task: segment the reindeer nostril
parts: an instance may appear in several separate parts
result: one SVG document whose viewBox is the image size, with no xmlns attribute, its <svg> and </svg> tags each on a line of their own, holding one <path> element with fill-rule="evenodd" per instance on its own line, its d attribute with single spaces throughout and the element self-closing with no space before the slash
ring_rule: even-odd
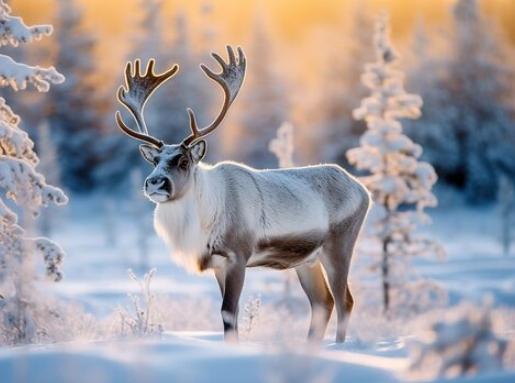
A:
<svg viewBox="0 0 515 383">
<path fill-rule="evenodd" d="M 170 193 L 171 191 L 171 186 L 170 182 L 167 178 L 163 178 L 160 183 L 159 186 L 159 188 L 164 190 Z"/>
<path fill-rule="evenodd" d="M 171 192 L 171 184 L 169 180 L 165 177 L 152 177 L 154 178 L 150 178 L 145 181 L 145 189 L 148 190 L 150 189 L 154 191 L 161 190 L 168 192 Z"/>
<path fill-rule="evenodd" d="M 156 178 L 151 178 L 146 180 L 147 187 L 148 185 L 155 186 L 160 186 L 160 185 L 162 182 L 163 178 L 161 177 L 154 177 Z"/>
</svg>

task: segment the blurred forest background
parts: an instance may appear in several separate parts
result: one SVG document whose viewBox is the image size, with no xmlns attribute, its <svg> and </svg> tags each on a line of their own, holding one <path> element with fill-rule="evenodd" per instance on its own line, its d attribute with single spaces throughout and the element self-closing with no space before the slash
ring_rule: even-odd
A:
<svg viewBox="0 0 515 383">
<path fill-rule="evenodd" d="M 353 120 L 352 112 L 367 93 L 360 80 L 365 64 L 375 61 L 372 40 L 375 16 L 382 10 L 389 11 L 394 43 L 402 57 L 407 91 L 421 95 L 424 102 L 421 119 L 402 122 L 406 133 L 424 148 L 422 159 L 432 164 L 438 173 L 439 183 L 457 190 L 472 204 L 492 203 L 498 199 L 501 180 L 515 180 L 515 31 L 515 2 L 508 0 L 468 1 L 334 0 L 318 2 L 281 1 L 135 0 L 118 1 L 84 0 L 11 0 L 9 5 L 30 24 L 52 23 L 55 30 L 52 36 L 28 50 L 14 49 L 10 55 L 18 61 L 53 65 L 68 78 L 44 95 L 29 90 L 16 94 L 4 87 L 0 92 L 23 118 L 22 125 L 35 140 L 47 180 L 73 193 L 112 192 L 138 183 L 133 180 L 149 170 L 136 149 L 137 144 L 119 131 L 114 122 L 114 112 L 121 108 L 114 95 L 123 80 L 123 69 L 127 60 L 156 58 L 158 72 L 167 69 L 176 62 L 181 66 L 179 75 L 157 91 L 147 106 L 146 117 L 151 134 L 170 143 L 179 143 L 189 132 L 186 106 L 194 109 L 202 125 L 211 121 L 222 103 L 222 92 L 197 67 L 201 63 L 217 68 L 208 52 L 214 51 L 225 54 L 225 44 L 242 45 L 248 57 L 247 79 L 225 122 L 210 140 L 209 161 L 228 159 L 242 161 L 257 168 L 278 167 L 277 160 L 267 146 L 284 120 L 295 125 L 295 164 L 301 165 L 333 161 L 353 171 L 346 161 L 345 151 L 359 145 L 359 139 L 366 127 L 363 121 Z"/>
</svg>

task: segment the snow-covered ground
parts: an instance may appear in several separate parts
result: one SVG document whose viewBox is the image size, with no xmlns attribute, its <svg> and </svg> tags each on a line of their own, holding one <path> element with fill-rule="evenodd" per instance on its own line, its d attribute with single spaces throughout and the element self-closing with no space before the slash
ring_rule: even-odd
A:
<svg viewBox="0 0 515 383">
<path fill-rule="evenodd" d="M 401 321 L 387 321 L 363 303 L 378 285 L 358 253 L 351 272 L 351 282 L 356 294 L 357 304 L 350 324 L 348 341 L 342 345 L 333 344 L 334 324 L 328 330 L 323 347 L 304 344 L 303 339 L 308 327 L 308 304 L 294 280 L 290 293 L 285 292 L 285 273 L 261 269 L 249 269 L 241 301 L 240 330 L 242 341 L 239 345 L 225 344 L 222 339 L 222 328 L 218 310 L 220 302 L 218 288 L 212 275 L 191 275 L 171 263 L 164 246 L 150 230 L 149 257 L 141 261 L 138 256 L 138 224 L 123 203 L 116 204 L 115 215 L 94 214 L 95 206 L 102 205 L 97 198 L 75 198 L 52 237 L 66 249 L 65 279 L 52 288 L 60 299 L 76 303 L 93 316 L 89 324 L 75 342 L 34 345 L 0 349 L 0 383 L 40 382 L 64 383 L 153 382 L 395 382 L 415 378 L 408 373 L 410 341 L 425 330 L 424 319 Z M 446 261 L 420 260 L 415 263 L 422 276 L 442 283 L 448 294 L 448 308 L 467 300 L 481 305 L 486 296 L 490 297 L 496 328 L 505 338 L 515 340 L 515 250 L 508 256 L 502 256 L 496 212 L 494 208 L 470 209 L 460 205 L 452 209 L 438 209 L 433 214 L 434 225 L 425 230 L 445 245 L 448 255 Z M 140 277 L 152 268 L 158 269 L 151 283 L 151 291 L 157 296 L 153 305 L 153 320 L 162 325 L 164 332 L 153 337 L 138 338 L 123 336 L 119 311 L 130 313 L 132 309 L 128 293 L 139 293 L 138 284 L 126 275 L 129 267 Z M 452 380 L 472 382 L 515 382 L 515 370 Z M 258 300 L 262 307 L 252 312 L 257 317 L 250 321 L 249 316 Z M 438 316 L 439 310 L 424 314 L 423 319 Z M 150 210 L 138 219 L 151 221 Z M 415 377 L 428 381 L 430 374 Z"/>
</svg>

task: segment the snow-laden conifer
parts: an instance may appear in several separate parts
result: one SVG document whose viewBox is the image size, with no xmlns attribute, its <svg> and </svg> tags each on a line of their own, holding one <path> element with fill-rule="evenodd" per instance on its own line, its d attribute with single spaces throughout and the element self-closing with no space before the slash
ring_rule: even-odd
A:
<svg viewBox="0 0 515 383">
<path fill-rule="evenodd" d="M 422 99 L 417 95 L 407 93 L 403 87 L 403 75 L 396 67 L 400 58 L 389 41 L 387 16 L 383 13 L 377 21 L 374 42 L 377 60 L 373 63 L 366 65 L 362 80 L 365 86 L 371 90 L 371 95 L 362 100 L 360 107 L 354 110 L 354 118 L 365 120 L 368 128 L 360 140 L 360 147 L 354 148 L 346 152 L 349 162 L 369 174 L 360 178 L 372 194 L 376 205 L 369 219 L 374 236 L 379 240 L 381 246 L 379 266 L 381 272 L 384 310 L 387 312 L 391 307 L 392 295 L 405 294 L 408 290 L 400 288 L 408 279 L 404 273 L 396 269 L 402 264 L 408 264 L 408 258 L 437 248 L 428 240 L 413 237 L 413 232 L 419 224 L 429 222 L 423 209 L 437 205 L 437 200 L 431 190 L 437 178 L 431 165 L 418 160 L 422 153 L 422 148 L 402 133 L 401 118 L 419 118 Z M 421 299 L 404 296 L 403 306 L 408 307 Z M 426 290 L 427 286 L 421 286 L 420 293 Z M 408 297 L 411 303 L 405 302 Z"/>
<path fill-rule="evenodd" d="M 20 117 L 13 112 L 4 99 L 0 97 L 0 188 L 2 192 L 0 199 L 0 313 L 2 317 L 0 321 L 0 343 L 14 343 L 34 340 L 41 330 L 37 310 L 38 304 L 33 283 L 37 278 L 34 261 L 37 254 L 42 258 L 46 266 L 47 275 L 57 282 L 63 277 L 60 268 L 64 255 L 60 246 L 46 238 L 30 238 L 18 221 L 17 213 L 21 211 L 37 216 L 41 207 L 53 203 L 59 205 L 67 202 L 67 198 L 61 190 L 46 183 L 44 176 L 35 169 L 39 160 L 33 149 L 34 145 L 27 133 L 20 128 Z M 9 86 L 16 90 L 23 89 L 30 84 L 40 91 L 47 91 L 51 83 L 61 83 L 65 78 L 52 67 L 44 68 L 19 63 L 0 52 L 0 86 Z M 12 16 L 9 6 L 0 0 L 0 46 L 28 43 L 50 33 L 53 29 L 49 26 L 26 26 L 21 18 Z M 6 202 L 5 197 L 14 203 Z"/>
</svg>

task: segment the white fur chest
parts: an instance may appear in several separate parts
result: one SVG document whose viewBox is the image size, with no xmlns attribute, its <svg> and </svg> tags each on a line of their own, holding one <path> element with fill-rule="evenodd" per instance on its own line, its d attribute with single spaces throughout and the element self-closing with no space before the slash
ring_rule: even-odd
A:
<svg viewBox="0 0 515 383">
<path fill-rule="evenodd" d="M 182 200 L 181 201 L 158 204 L 155 211 L 154 220 L 154 227 L 158 235 L 166 244 L 170 251 L 173 261 L 192 272 L 198 272 L 198 261 L 203 251 L 205 251 L 209 237 L 209 233 L 202 229 L 199 215 L 197 209 L 192 208 L 192 204 Z"/>
<path fill-rule="evenodd" d="M 172 260 L 179 265 L 185 268 L 190 272 L 199 272 L 199 261 L 206 252 L 208 243 L 215 241 L 222 235 L 224 225 L 219 220 L 216 212 L 221 210 L 209 198 L 211 193 L 204 193 L 203 198 L 201 200 L 192 193 L 188 193 L 177 201 L 161 203 L 156 206 L 154 217 L 154 227 L 158 235 L 166 244 L 169 249 Z"/>
</svg>

